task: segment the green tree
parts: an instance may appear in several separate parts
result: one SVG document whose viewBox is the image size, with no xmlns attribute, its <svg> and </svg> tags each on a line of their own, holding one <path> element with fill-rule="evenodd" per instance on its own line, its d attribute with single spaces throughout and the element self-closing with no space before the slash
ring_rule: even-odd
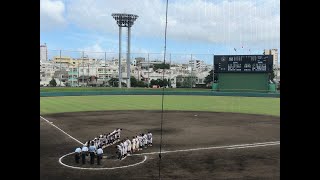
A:
<svg viewBox="0 0 320 180">
<path fill-rule="evenodd" d="M 168 69 L 171 67 L 169 66 L 171 65 L 162 63 L 160 64 L 154 64 L 153 69 L 154 71 L 158 69 Z"/>
<path fill-rule="evenodd" d="M 210 72 L 209 70 L 209 75 L 205 77 L 204 83 L 208 84 L 212 83 L 213 75 L 213 70 L 211 70 Z M 216 72 L 214 75 L 214 80 L 217 81 L 218 79 Z"/>
<path fill-rule="evenodd" d="M 49 83 L 50 86 L 55 87 L 56 87 L 57 84 L 55 79 L 53 77 L 52 79 Z"/>
<path fill-rule="evenodd" d="M 153 79 L 150 81 L 150 85 L 152 88 L 153 85 L 157 85 L 157 81 Z"/>
<path fill-rule="evenodd" d="M 167 79 L 161 80 L 162 79 L 158 79 L 156 80 L 151 80 L 150 82 L 150 86 L 157 85 L 161 87 L 168 86 L 172 85 L 168 82 L 171 82 Z"/>
<path fill-rule="evenodd" d="M 163 85 L 163 81 L 161 79 L 157 79 L 156 81 L 156 85 L 159 85 L 161 88 Z"/>
<path fill-rule="evenodd" d="M 138 81 L 137 83 L 137 87 L 147 87 L 147 84 L 146 83 L 142 81 Z"/>
<path fill-rule="evenodd" d="M 131 76 L 130 79 L 131 87 L 137 87 L 138 82 L 137 79 L 133 76 Z"/>
<path fill-rule="evenodd" d="M 272 82 L 275 77 L 275 73 L 276 69 L 274 68 L 273 68 L 271 73 L 269 73 L 270 80 L 271 80 Z"/>
<path fill-rule="evenodd" d="M 108 82 L 110 86 L 114 87 L 118 87 L 119 83 L 117 82 L 119 82 L 118 78 L 111 78 Z"/>
<path fill-rule="evenodd" d="M 185 77 L 182 83 L 182 87 L 185 88 L 190 88 L 194 86 L 195 86 L 196 82 L 196 77 L 194 76 L 187 76 L 189 77 Z"/>
<path fill-rule="evenodd" d="M 185 78 L 184 79 L 182 83 L 182 87 L 185 88 L 190 88 L 192 83 L 191 81 L 191 77 L 190 76 Z"/>
</svg>

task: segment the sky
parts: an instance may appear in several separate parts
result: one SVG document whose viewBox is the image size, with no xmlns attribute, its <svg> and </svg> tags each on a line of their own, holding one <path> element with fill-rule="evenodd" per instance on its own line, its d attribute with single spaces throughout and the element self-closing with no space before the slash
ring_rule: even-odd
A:
<svg viewBox="0 0 320 180">
<path fill-rule="evenodd" d="M 280 58 L 280 0 L 169 0 L 168 8 L 167 39 L 166 52 L 172 55 L 172 59 L 177 59 L 191 56 L 196 59 L 202 59 L 209 62 L 213 54 L 219 55 L 226 54 L 262 54 L 264 49 L 278 49 Z M 119 28 L 111 15 L 113 13 L 122 13 L 135 14 L 139 16 L 135 22 L 131 29 L 131 53 L 136 55 L 150 53 L 164 53 L 164 47 L 166 0 L 62 0 L 40 0 L 40 44 L 47 44 L 49 56 L 58 55 L 61 49 L 64 55 L 77 56 L 78 52 L 68 52 L 71 51 L 86 51 L 87 55 L 100 57 L 104 57 L 104 53 L 99 52 L 118 53 L 119 47 Z M 127 28 L 122 28 L 122 53 L 126 53 L 126 48 Z"/>
</svg>

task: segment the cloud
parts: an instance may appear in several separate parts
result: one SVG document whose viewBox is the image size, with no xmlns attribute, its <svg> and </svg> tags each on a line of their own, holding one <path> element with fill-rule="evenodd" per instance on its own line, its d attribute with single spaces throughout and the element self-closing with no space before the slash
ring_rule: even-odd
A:
<svg viewBox="0 0 320 180">
<path fill-rule="evenodd" d="M 46 0 L 40 0 L 40 26 L 41 30 L 47 30 L 60 28 L 60 27 L 65 25 L 66 21 L 66 20 L 63 14 L 64 14 L 66 7 L 65 9 L 65 5 L 62 1 Z"/>
<path fill-rule="evenodd" d="M 103 52 L 114 52 L 114 50 L 112 49 L 106 49 L 102 48 L 100 44 L 96 43 L 95 44 L 85 47 L 76 49 L 79 51 L 83 51 L 85 56 L 89 56 L 91 58 L 104 58 L 105 53 Z M 78 52 L 81 54 L 82 54 L 82 52 Z"/>
<path fill-rule="evenodd" d="M 191 0 L 187 2 L 181 1 L 177 1 L 169 2 L 168 15 L 168 25 L 167 38 L 171 39 L 189 42 L 197 41 L 202 42 L 222 44 L 227 44 L 231 46 L 239 46 L 243 45 L 250 46 L 279 46 L 280 32 L 280 7 L 279 0 L 243 0 L 233 1 L 221 0 L 217 1 L 211 0 Z M 67 19 L 79 27 L 90 30 L 117 35 L 118 31 L 118 27 L 111 15 L 113 13 L 130 13 L 140 15 L 132 27 L 132 35 L 140 38 L 147 37 L 153 37 L 158 38 L 164 36 L 165 16 L 165 0 L 142 0 L 138 1 L 134 0 L 112 0 L 108 1 L 100 0 L 79 0 L 68 2 L 67 11 Z"/>
</svg>

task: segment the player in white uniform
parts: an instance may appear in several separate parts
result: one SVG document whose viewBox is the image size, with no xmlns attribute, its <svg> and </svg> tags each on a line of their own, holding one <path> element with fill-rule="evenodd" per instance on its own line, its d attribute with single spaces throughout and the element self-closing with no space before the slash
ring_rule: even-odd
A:
<svg viewBox="0 0 320 180">
<path fill-rule="evenodd" d="M 111 145 L 114 141 L 114 134 L 112 133 L 110 133 L 110 143 Z"/>
<path fill-rule="evenodd" d="M 124 144 L 122 140 L 120 144 L 121 148 L 121 160 L 123 158 L 125 154 L 124 151 Z"/>
<path fill-rule="evenodd" d="M 94 145 L 97 149 L 100 143 L 99 138 L 99 136 L 96 138 L 95 139 Z"/>
<path fill-rule="evenodd" d="M 122 160 L 121 159 L 122 155 L 122 149 L 121 145 L 117 145 L 116 147 L 117 149 L 117 153 L 116 151 L 118 159 Z"/>
<path fill-rule="evenodd" d="M 147 134 L 144 134 L 143 136 L 144 144 L 144 148 L 147 148 L 147 142 L 148 144 L 147 138 Z"/>
<path fill-rule="evenodd" d="M 142 150 L 143 146 L 143 139 L 141 134 L 139 135 L 138 136 L 139 146 L 139 150 Z"/>
<path fill-rule="evenodd" d="M 110 133 L 112 141 L 110 142 L 113 143 L 117 138 L 117 134 L 116 136 L 117 132 L 115 129 L 114 131 Z"/>
<path fill-rule="evenodd" d="M 132 144 L 132 152 L 135 152 L 136 148 L 136 144 L 135 137 L 133 135 Z"/>
<path fill-rule="evenodd" d="M 127 155 L 128 144 L 126 140 L 122 140 L 125 142 L 123 142 L 124 146 L 124 150 L 123 148 L 124 152 L 124 156 L 128 156 Z"/>
<path fill-rule="evenodd" d="M 152 146 L 152 133 L 150 132 L 149 131 L 147 135 L 148 139 L 148 146 Z"/>
<path fill-rule="evenodd" d="M 140 147 L 139 142 L 138 136 L 136 136 L 135 139 L 136 149 L 135 147 L 136 151 L 139 151 L 139 145 Z"/>
<path fill-rule="evenodd" d="M 104 141 L 103 135 L 100 135 L 99 140 L 99 145 L 102 146 L 105 144 L 103 143 Z"/>
<path fill-rule="evenodd" d="M 127 152 L 131 154 L 132 154 L 132 147 L 131 142 L 128 137 L 127 138 L 126 143 L 127 141 L 128 147 Z"/>
<path fill-rule="evenodd" d="M 107 144 L 107 134 L 104 134 L 102 139 L 103 145 L 104 146 L 108 145 Z"/>
<path fill-rule="evenodd" d="M 117 130 L 116 128 L 117 136 L 118 138 L 116 139 L 120 139 L 121 131 L 123 129 L 118 128 Z"/>
</svg>

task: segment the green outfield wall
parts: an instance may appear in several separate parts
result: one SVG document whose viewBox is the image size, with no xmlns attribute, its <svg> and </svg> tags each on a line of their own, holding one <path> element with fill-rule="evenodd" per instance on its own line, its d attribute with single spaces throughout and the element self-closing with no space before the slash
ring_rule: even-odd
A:
<svg viewBox="0 0 320 180">
<path fill-rule="evenodd" d="M 83 91 L 81 92 L 40 92 L 40 97 L 44 97 L 63 96 L 82 96 L 103 95 L 162 95 L 162 91 Z M 251 92 L 228 92 L 202 91 L 197 92 L 193 91 L 164 91 L 164 95 L 189 95 L 210 96 L 234 96 L 255 97 L 273 97 L 278 98 L 280 97 L 280 93 L 271 93 Z"/>
</svg>

